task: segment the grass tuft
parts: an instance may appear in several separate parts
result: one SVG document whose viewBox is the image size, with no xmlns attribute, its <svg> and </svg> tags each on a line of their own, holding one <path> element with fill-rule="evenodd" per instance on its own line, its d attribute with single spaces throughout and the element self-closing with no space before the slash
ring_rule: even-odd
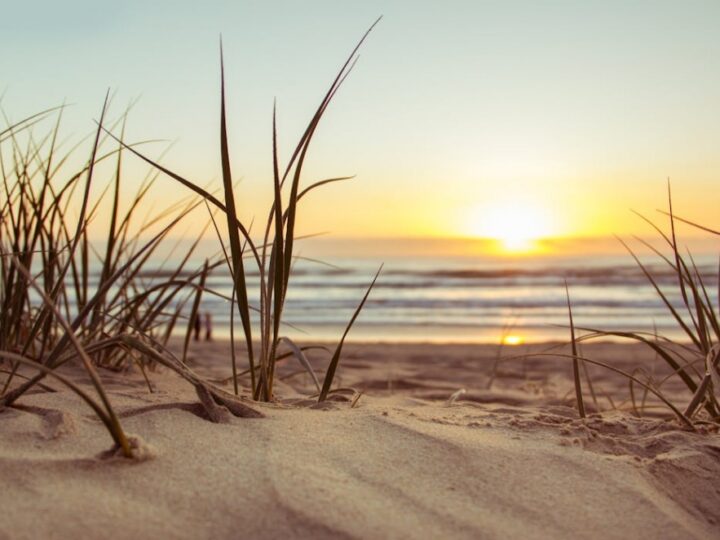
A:
<svg viewBox="0 0 720 540">
<path fill-rule="evenodd" d="M 681 222 L 713 234 L 720 234 L 719 232 L 674 215 L 671 191 L 668 182 L 668 211 L 659 211 L 669 218 L 669 233 L 665 233 L 659 226 L 644 216 L 639 216 L 646 221 L 660 236 L 669 252 L 665 253 L 642 241 L 668 267 L 677 278 L 676 286 L 681 301 L 672 301 L 669 292 L 663 289 L 651 271 L 627 243 L 619 239 L 648 281 L 685 337 L 683 341 L 660 335 L 628 331 L 613 331 L 594 328 L 575 327 L 573 320 L 568 292 L 568 306 L 570 323 L 574 379 L 579 411 L 583 415 L 581 403 L 582 395 L 577 362 L 588 362 L 605 367 L 625 376 L 629 380 L 632 407 L 635 414 L 641 417 L 648 392 L 655 395 L 671 410 L 682 423 L 691 428 L 698 421 L 720 423 L 720 405 L 718 401 L 720 382 L 718 367 L 720 360 L 720 326 L 718 318 L 718 305 L 712 301 L 704 279 L 691 253 L 683 254 L 677 238 L 676 222 Z M 627 373 L 602 363 L 583 358 L 578 354 L 577 342 L 609 337 L 625 339 L 641 343 L 654 351 L 657 359 L 665 362 L 670 369 L 670 375 L 659 381 L 643 370 Z M 661 390 L 662 385 L 675 378 L 679 379 L 688 391 L 687 404 L 683 406 L 672 402 Z M 640 385 L 644 390 L 641 406 L 637 406 L 634 385 Z M 584 331 L 584 335 L 575 337 L 576 329 Z M 700 409 L 705 414 L 699 415 Z"/>
<path fill-rule="evenodd" d="M 300 187 L 304 164 L 314 136 L 329 105 L 355 64 L 359 48 L 380 19 L 378 19 L 366 32 L 352 51 L 333 81 L 296 146 L 285 168 L 281 170 L 277 144 L 276 105 L 273 106 L 272 128 L 273 201 L 264 229 L 264 236 L 261 243 L 256 244 L 238 216 L 232 174 L 227 130 L 225 72 L 222 43 L 220 49 L 220 92 L 221 96 L 220 119 L 220 157 L 224 198 L 223 202 L 197 184 L 166 168 L 109 133 L 117 141 L 130 152 L 200 196 L 208 204 L 225 213 L 230 252 L 226 257 L 233 280 L 234 289 L 232 301 L 236 306 L 242 325 L 250 379 L 250 389 L 253 399 L 263 401 L 274 400 L 273 387 L 279 345 L 281 341 L 280 330 L 283 320 L 283 311 L 292 273 L 292 266 L 297 257 L 294 253 L 299 202 L 313 190 L 335 182 L 349 180 L 351 176 L 336 177 L 314 182 L 304 189 Z M 336 371 L 345 338 L 363 306 L 378 276 L 379 271 L 346 329 L 330 362 L 319 396 L 320 402 L 326 399 Z M 260 278 L 259 307 L 251 306 L 247 281 L 246 248 L 249 252 L 249 259 L 256 265 Z M 235 346 L 234 333 L 231 338 L 234 391 L 239 394 L 238 377 L 234 354 Z M 259 312 L 259 323 L 254 331 L 251 311 Z M 220 231 L 213 219 L 218 235 Z M 296 356 L 303 363 L 303 356 Z"/>
</svg>

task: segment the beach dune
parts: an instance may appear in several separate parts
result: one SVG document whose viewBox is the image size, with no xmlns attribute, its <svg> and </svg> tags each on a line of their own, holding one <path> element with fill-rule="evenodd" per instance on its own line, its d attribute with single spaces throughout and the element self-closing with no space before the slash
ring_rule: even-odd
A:
<svg viewBox="0 0 720 540">
<path fill-rule="evenodd" d="M 720 438 L 717 434 L 685 431 L 664 412 L 643 419 L 632 416 L 621 399 L 627 383 L 607 376 L 597 378 L 598 392 L 613 391 L 618 410 L 580 420 L 569 399 L 570 377 L 562 362 L 547 360 L 502 363 L 491 388 L 487 388 L 496 350 L 490 346 L 352 344 L 339 374 L 343 385 L 365 388 L 355 404 L 340 397 L 321 406 L 308 406 L 309 376 L 293 374 L 296 367 L 286 363 L 279 404 L 258 406 L 266 418 L 251 419 L 233 418 L 223 425 L 207 421 L 192 388 L 171 373 L 150 374 L 156 391 L 149 393 L 141 378 L 104 374 L 106 386 L 128 432 L 141 436 L 151 456 L 141 462 L 99 457 L 111 444 L 102 426 L 76 396 L 65 391 L 31 394 L 0 414 L 0 476 L 4 490 L 0 538 L 278 538 L 289 537 L 314 538 L 716 538 L 720 531 Z M 227 371 L 224 343 L 199 343 L 193 349 L 194 368 L 211 378 Z M 635 363 L 652 360 L 641 348 L 624 345 L 589 346 L 588 353 Z M 466 392 L 451 404 L 447 400 L 462 383 Z"/>
</svg>

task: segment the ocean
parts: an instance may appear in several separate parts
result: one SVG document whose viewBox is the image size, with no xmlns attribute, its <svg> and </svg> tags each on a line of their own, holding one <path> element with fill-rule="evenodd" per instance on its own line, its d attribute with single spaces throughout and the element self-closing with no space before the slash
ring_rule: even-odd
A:
<svg viewBox="0 0 720 540">
<path fill-rule="evenodd" d="M 498 258 L 437 256 L 325 257 L 323 263 L 305 260 L 296 261 L 286 301 L 282 334 L 301 341 L 337 340 L 380 265 L 384 264 L 382 273 L 348 338 L 355 341 L 384 341 L 473 342 L 498 343 L 504 339 L 508 343 L 568 340 L 569 330 L 565 282 L 569 288 L 575 326 L 604 330 L 656 332 L 674 338 L 683 337 L 669 311 L 641 270 L 629 255 L 590 255 L 576 256 Z M 657 258 L 643 258 L 672 305 L 682 309 L 682 301 L 674 272 Z M 200 310 L 212 315 L 215 335 L 229 336 L 230 306 L 223 298 L 206 293 Z M 716 306 L 718 295 L 717 257 L 704 255 L 694 259 Z M 229 272 L 220 269 L 208 280 L 207 287 L 229 297 L 232 289 Z M 251 274 L 248 279 L 251 289 L 251 299 L 257 303 L 258 276 Z M 235 316 L 236 332 L 240 335 L 239 317 Z"/>
</svg>

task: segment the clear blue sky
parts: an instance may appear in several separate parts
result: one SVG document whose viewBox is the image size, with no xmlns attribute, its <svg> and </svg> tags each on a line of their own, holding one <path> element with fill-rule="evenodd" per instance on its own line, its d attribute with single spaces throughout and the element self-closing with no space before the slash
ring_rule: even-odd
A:
<svg viewBox="0 0 720 540">
<path fill-rule="evenodd" d="M 663 203 L 665 177 L 673 178 L 679 207 L 706 223 L 716 215 L 720 127 L 720 2 L 606 1 L 602 2 L 364 1 L 105 2 L 101 1 L 21 2 L 2 0 L 0 14 L 0 86 L 5 111 L 14 119 L 66 100 L 74 105 L 68 112 L 65 132 L 79 137 L 92 130 L 107 87 L 116 91 L 116 114 L 133 98 L 141 98 L 131 117 L 129 138 L 177 141 L 164 163 L 203 183 L 217 176 L 218 36 L 223 33 L 235 173 L 241 178 L 247 213 L 264 216 L 265 211 L 253 212 L 270 179 L 270 119 L 273 97 L 278 98 L 282 144 L 288 149 L 352 46 L 378 15 L 385 17 L 363 48 L 359 64 L 331 110 L 317 140 L 307 179 L 347 173 L 359 175 L 352 185 L 332 187 L 309 203 L 304 220 L 309 230 L 328 230 L 351 235 L 488 234 L 474 214 L 501 211 L 516 197 L 556 217 L 547 234 L 602 234 L 635 230 L 628 208 L 650 211 Z"/>
</svg>

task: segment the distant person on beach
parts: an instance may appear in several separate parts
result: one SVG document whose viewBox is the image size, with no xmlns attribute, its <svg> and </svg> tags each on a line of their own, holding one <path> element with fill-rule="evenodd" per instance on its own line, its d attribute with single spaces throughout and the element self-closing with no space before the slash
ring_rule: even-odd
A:
<svg viewBox="0 0 720 540">
<path fill-rule="evenodd" d="M 201 322 L 200 314 L 196 313 L 194 317 L 193 323 L 194 331 L 194 338 L 195 342 L 200 340 Z"/>
<path fill-rule="evenodd" d="M 212 340 L 212 317 L 210 313 L 211 312 L 206 312 L 205 315 L 205 326 L 206 334 L 205 338 L 207 342 Z"/>
</svg>

